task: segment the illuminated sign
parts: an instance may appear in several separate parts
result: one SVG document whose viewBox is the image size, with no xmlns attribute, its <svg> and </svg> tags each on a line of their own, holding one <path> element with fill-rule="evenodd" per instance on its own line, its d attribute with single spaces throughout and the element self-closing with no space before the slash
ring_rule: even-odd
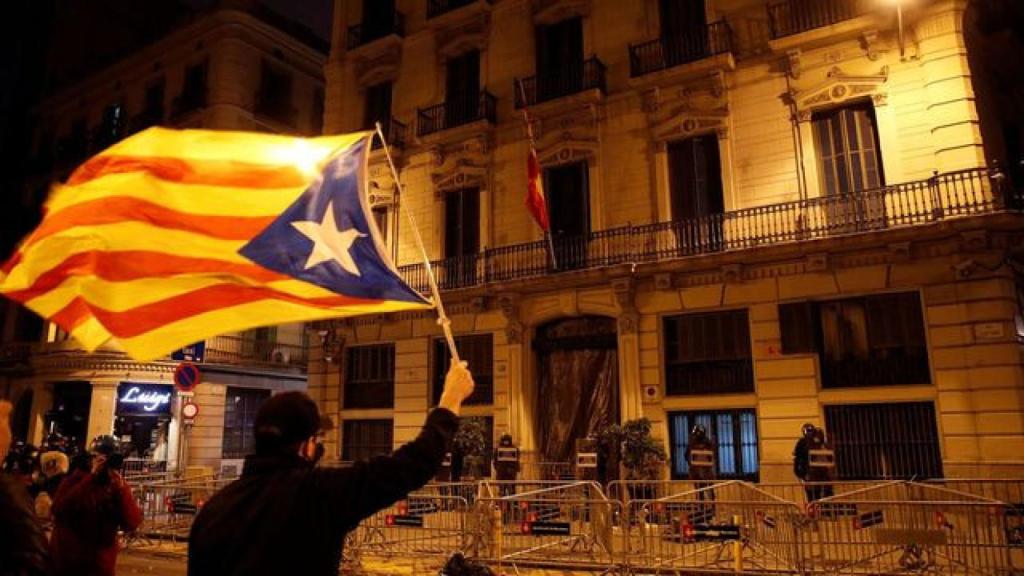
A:
<svg viewBox="0 0 1024 576">
<path fill-rule="evenodd" d="M 165 385 L 122 383 L 118 388 L 118 403 L 117 410 L 118 414 L 169 414 L 173 388 Z"/>
</svg>

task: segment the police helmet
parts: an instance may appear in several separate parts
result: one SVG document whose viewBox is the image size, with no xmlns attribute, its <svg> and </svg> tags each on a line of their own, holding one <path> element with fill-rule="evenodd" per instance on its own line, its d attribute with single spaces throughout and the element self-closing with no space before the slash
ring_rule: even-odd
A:
<svg viewBox="0 0 1024 576">
<path fill-rule="evenodd" d="M 9 450 L 3 466 L 4 471 L 19 474 L 31 474 L 34 470 L 38 462 L 39 451 L 34 445 L 21 441 L 17 441 L 11 446 Z"/>
<path fill-rule="evenodd" d="M 512 436 L 508 433 L 503 433 L 500 438 L 499 443 L 500 445 L 505 447 L 512 446 Z"/>
<path fill-rule="evenodd" d="M 114 455 L 120 451 L 120 443 L 113 435 L 102 435 L 93 439 L 90 445 L 90 452 L 106 456 Z"/>
<path fill-rule="evenodd" d="M 691 435 L 697 438 L 702 438 L 706 437 L 706 431 L 705 427 L 701 424 L 695 424 L 692 429 Z"/>
<path fill-rule="evenodd" d="M 810 423 L 805 423 L 802 427 L 802 435 L 805 437 L 809 437 L 815 432 L 816 428 L 814 424 Z"/>
</svg>

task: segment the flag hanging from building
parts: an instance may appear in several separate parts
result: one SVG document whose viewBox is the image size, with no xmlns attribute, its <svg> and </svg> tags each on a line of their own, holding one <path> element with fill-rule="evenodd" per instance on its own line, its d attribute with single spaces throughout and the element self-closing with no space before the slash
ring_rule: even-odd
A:
<svg viewBox="0 0 1024 576">
<path fill-rule="evenodd" d="M 60 326 L 91 351 L 112 340 L 132 357 L 145 361 L 214 335 L 268 325 L 365 314 L 429 308 L 429 303 L 400 278 L 372 221 L 366 193 L 370 132 L 307 139 L 254 133 L 152 128 L 119 143 L 87 161 L 50 194 L 42 221 L 0 270 L 0 291 Z"/>
<path fill-rule="evenodd" d="M 549 232 L 549 224 L 545 193 L 543 187 L 541 170 L 535 147 L 531 138 L 527 169 L 528 179 L 528 186 L 526 203 L 529 211 L 538 224 L 545 232 Z"/>
</svg>

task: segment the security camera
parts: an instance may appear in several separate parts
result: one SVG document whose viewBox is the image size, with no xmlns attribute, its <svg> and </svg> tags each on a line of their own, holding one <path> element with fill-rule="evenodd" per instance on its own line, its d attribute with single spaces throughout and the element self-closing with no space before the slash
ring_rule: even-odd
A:
<svg viewBox="0 0 1024 576">
<path fill-rule="evenodd" d="M 976 262 L 972 259 L 967 259 L 958 262 L 952 266 L 958 278 L 968 278 L 973 274 L 976 264 Z"/>
</svg>

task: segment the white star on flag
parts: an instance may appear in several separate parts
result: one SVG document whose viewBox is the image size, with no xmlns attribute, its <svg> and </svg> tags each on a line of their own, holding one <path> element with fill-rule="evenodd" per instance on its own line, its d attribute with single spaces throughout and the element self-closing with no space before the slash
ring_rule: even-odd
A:
<svg viewBox="0 0 1024 576">
<path fill-rule="evenodd" d="M 323 262 L 334 260 L 346 271 L 356 276 L 361 276 L 361 272 L 350 254 L 350 250 L 355 240 L 366 235 L 352 228 L 341 231 L 337 226 L 334 215 L 333 202 L 328 204 L 326 212 L 321 222 L 309 221 L 291 222 L 292 226 L 302 234 L 312 241 L 314 245 L 305 265 L 307 270 Z"/>
</svg>

